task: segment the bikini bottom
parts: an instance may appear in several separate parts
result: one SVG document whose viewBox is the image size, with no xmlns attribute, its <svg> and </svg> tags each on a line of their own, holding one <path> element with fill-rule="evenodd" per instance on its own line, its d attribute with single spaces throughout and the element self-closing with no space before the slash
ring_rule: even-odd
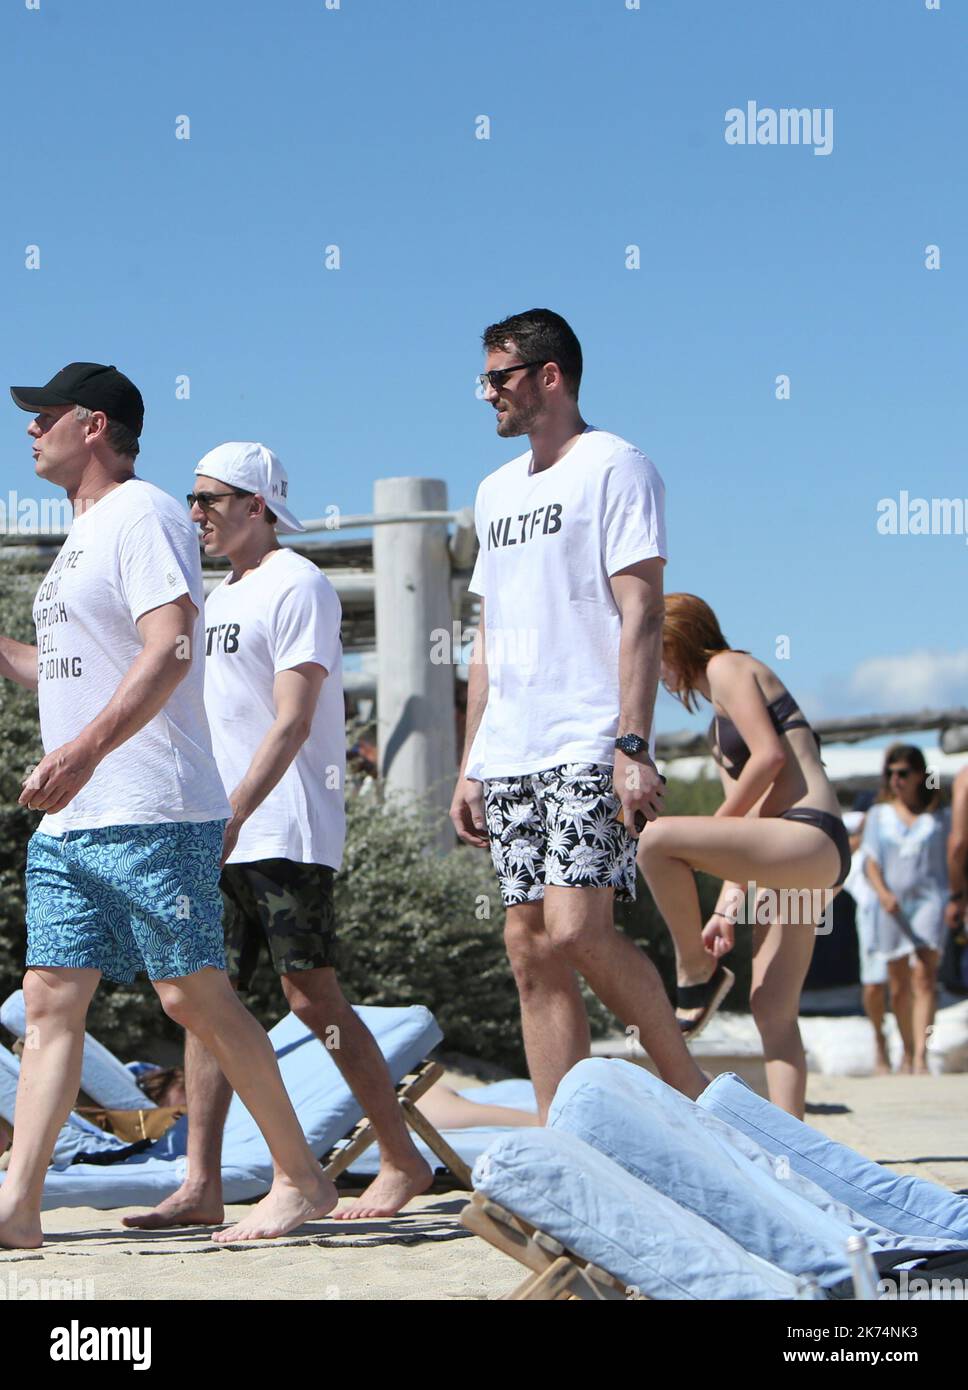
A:
<svg viewBox="0 0 968 1390">
<path fill-rule="evenodd" d="M 839 875 L 832 887 L 842 886 L 850 870 L 852 857 L 847 829 L 841 817 L 813 807 L 795 807 L 783 813 L 778 818 L 785 819 L 815 826 L 824 832 L 833 842 L 839 851 L 841 864 Z"/>
</svg>

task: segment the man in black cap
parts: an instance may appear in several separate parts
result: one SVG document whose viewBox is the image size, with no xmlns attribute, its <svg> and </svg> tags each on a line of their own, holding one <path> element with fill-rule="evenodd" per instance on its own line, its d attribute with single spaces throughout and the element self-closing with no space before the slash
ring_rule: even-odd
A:
<svg viewBox="0 0 968 1390">
<path fill-rule="evenodd" d="M 101 977 L 129 983 L 144 968 L 168 1014 L 205 1043 L 261 1128 L 274 1158 L 275 1179 L 268 1195 L 237 1225 L 214 1238 L 250 1239 L 279 1235 L 335 1206 L 338 1196 L 305 1142 L 265 1033 L 239 1000 L 225 973 L 219 864 L 230 807 L 214 761 L 203 699 L 204 663 L 204 602 L 200 558 L 194 527 L 184 507 L 133 471 L 144 414 L 140 391 L 115 367 L 73 362 L 41 388 L 11 388 L 15 403 L 37 414 L 29 429 L 38 475 L 64 489 L 74 508 L 74 524 L 35 597 L 36 647 L 0 637 L 0 675 L 38 692 L 45 757 L 24 781 L 20 803 L 46 813 L 28 846 L 26 1012 L 38 1045 L 24 1051 L 10 1164 L 0 1194 L 0 1246 L 35 1247 L 42 1243 L 40 1216 L 44 1177 L 55 1139 L 78 1093 L 86 1009 Z"/>
<path fill-rule="evenodd" d="M 96 410 L 107 417 L 106 439 L 115 455 L 133 462 L 140 450 L 139 437 L 143 429 L 144 403 L 140 392 L 133 382 L 113 366 L 91 363 L 72 363 L 56 374 L 43 388 L 11 388 L 11 395 L 18 406 L 39 416 L 54 407 L 53 418 L 65 418 L 72 413 L 66 408 L 74 406 L 73 418 L 87 422 Z"/>
</svg>

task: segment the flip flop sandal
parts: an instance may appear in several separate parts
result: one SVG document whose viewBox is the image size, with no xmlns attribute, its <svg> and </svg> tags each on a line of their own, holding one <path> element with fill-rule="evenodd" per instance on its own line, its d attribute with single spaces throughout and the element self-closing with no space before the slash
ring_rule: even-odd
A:
<svg viewBox="0 0 968 1390">
<path fill-rule="evenodd" d="M 708 981 L 700 985 L 678 987 L 676 993 L 676 1009 L 703 1009 L 698 1017 L 690 1020 L 676 1017 L 685 1041 L 693 1041 L 707 1025 L 735 983 L 734 973 L 720 963 Z"/>
</svg>

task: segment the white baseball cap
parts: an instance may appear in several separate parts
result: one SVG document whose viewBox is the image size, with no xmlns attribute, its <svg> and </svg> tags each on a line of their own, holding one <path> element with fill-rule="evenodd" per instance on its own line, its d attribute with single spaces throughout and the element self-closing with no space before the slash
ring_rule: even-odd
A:
<svg viewBox="0 0 968 1390">
<path fill-rule="evenodd" d="M 195 474 L 215 478 L 229 486 L 260 495 L 277 518 L 276 530 L 285 533 L 303 532 L 304 528 L 287 505 L 288 477 L 278 457 L 263 444 L 251 442 L 228 442 L 220 445 L 208 452 L 196 466 Z"/>
</svg>

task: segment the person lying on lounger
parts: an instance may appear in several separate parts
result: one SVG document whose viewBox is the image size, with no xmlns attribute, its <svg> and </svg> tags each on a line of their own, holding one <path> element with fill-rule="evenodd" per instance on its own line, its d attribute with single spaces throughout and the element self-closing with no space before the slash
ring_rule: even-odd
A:
<svg viewBox="0 0 968 1390">
<path fill-rule="evenodd" d="M 415 1102 L 417 1107 L 436 1128 L 447 1130 L 482 1127 L 506 1128 L 539 1124 L 535 1113 L 507 1106 L 478 1102 L 467 1098 L 440 1079 Z M 183 1069 L 179 1067 L 148 1070 L 138 1077 L 138 1085 L 157 1106 L 183 1109 L 187 1104 Z M 0 1121 L 0 1144 L 2 1144 L 2 1121 Z"/>
</svg>

